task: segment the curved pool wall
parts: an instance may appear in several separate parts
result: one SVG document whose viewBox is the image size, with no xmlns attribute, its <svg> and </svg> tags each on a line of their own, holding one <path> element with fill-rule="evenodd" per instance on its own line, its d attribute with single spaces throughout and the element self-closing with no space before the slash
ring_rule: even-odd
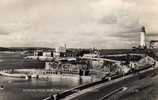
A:
<svg viewBox="0 0 158 100">
<path fill-rule="evenodd" d="M 38 79 L 45 79 L 50 78 L 55 80 L 66 79 L 72 79 L 76 81 L 79 80 L 84 83 L 85 82 L 93 82 L 98 80 L 100 80 L 95 77 L 89 76 L 81 76 L 77 74 L 55 74 L 49 73 L 45 74 L 41 74 L 41 72 L 50 72 L 50 70 L 33 69 L 13 69 L 15 70 L 9 69 L 2 69 L 4 70 L 0 70 L 0 75 L 10 77 L 19 78 L 23 78 L 27 79 L 31 78 L 29 79 L 33 78 L 37 78 L 38 75 Z"/>
</svg>

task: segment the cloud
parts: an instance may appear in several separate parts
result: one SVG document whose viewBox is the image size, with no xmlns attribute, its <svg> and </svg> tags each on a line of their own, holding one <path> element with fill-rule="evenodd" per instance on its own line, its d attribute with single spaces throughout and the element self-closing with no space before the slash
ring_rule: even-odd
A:
<svg viewBox="0 0 158 100">
<path fill-rule="evenodd" d="M 1 30 L 0 31 L 0 35 L 9 35 L 9 33 L 5 31 Z"/>
<path fill-rule="evenodd" d="M 96 47 L 101 48 L 128 48 L 139 42 L 139 37 L 138 33 L 142 25 L 145 25 L 147 28 L 147 33 L 149 34 L 153 32 L 157 34 L 158 16 L 157 12 L 158 6 L 158 2 L 155 0 L 110 0 L 30 0 L 32 1 L 24 0 L 1 0 L 0 3 L 0 33 L 8 35 L 0 37 L 1 46 L 39 46 L 38 44 L 40 43 L 40 46 L 46 46 L 54 47 L 62 45 L 66 43 L 71 47 L 90 48 L 94 43 Z M 8 41 L 10 42 L 3 42 Z"/>
<path fill-rule="evenodd" d="M 107 15 L 109 16 L 104 16 L 99 22 L 102 24 L 117 24 L 117 17 L 113 15 Z"/>
</svg>

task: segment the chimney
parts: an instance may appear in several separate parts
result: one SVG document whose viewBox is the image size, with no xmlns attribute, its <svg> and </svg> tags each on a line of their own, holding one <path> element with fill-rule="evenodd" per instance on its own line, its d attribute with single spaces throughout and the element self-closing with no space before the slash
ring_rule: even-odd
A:
<svg viewBox="0 0 158 100">
<path fill-rule="evenodd" d="M 64 46 L 65 50 L 67 47 L 67 45 L 65 43 Z"/>
</svg>

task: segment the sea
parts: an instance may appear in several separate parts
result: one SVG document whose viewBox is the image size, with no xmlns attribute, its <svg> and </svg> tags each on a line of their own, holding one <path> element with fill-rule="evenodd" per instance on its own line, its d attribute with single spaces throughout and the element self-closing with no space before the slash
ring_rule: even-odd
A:
<svg viewBox="0 0 158 100">
<path fill-rule="evenodd" d="M 80 82 L 80 80 L 76 80 L 69 78 L 55 79 L 51 78 L 39 79 L 34 79 L 28 80 L 20 78 L 12 78 L 8 77 L 0 76 L 0 100 L 41 100 L 55 93 L 58 93 L 82 84 L 87 84 L 83 82 Z M 44 66 L 43 62 L 41 62 L 33 61 L 33 62 L 25 60 L 23 55 L 21 53 L 17 52 L 0 52 L 0 69 L 4 69 L 13 68 L 11 69 L 18 68 L 40 68 L 44 67 Z M 121 100 L 158 100 L 158 76 L 156 76 L 152 78 L 153 83 L 151 86 L 144 89 L 136 93 L 134 93 L 118 99 Z"/>
<path fill-rule="evenodd" d="M 0 100 L 41 100 L 55 93 L 63 92 L 64 91 L 80 85 L 88 83 L 88 81 L 84 82 L 78 79 L 70 78 L 52 78 L 34 79 L 28 80 L 21 78 L 14 78 L 2 76 L 0 76 Z M 0 69 L 2 70 L 6 69 L 23 68 L 44 68 L 44 62 L 25 59 L 23 58 L 26 57 L 19 52 L 0 52 Z"/>
</svg>

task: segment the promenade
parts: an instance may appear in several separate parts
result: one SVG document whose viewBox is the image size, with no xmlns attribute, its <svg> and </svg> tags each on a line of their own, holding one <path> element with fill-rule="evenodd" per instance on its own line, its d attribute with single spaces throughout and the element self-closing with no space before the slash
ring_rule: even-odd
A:
<svg viewBox="0 0 158 100">
<path fill-rule="evenodd" d="M 74 93 L 73 94 L 68 96 L 61 100 L 102 100 L 101 98 L 105 97 L 105 96 L 110 94 L 114 92 L 112 91 L 118 91 L 116 90 L 124 87 L 130 88 L 129 89 L 134 86 L 134 87 L 140 84 L 141 84 L 140 87 L 146 87 L 140 83 L 148 83 L 145 85 L 149 85 L 151 81 L 150 79 L 145 81 L 143 81 L 144 79 L 149 78 L 150 78 L 156 75 L 157 73 L 158 67 L 157 69 L 157 65 L 156 63 L 156 67 L 146 68 L 148 69 L 141 70 L 138 72 L 131 74 L 118 78 L 112 80 L 107 82 L 103 82 L 103 83 L 97 85 L 97 84 L 93 86 L 80 91 L 78 91 Z M 137 83 L 138 83 L 138 84 L 134 84 Z"/>
</svg>

